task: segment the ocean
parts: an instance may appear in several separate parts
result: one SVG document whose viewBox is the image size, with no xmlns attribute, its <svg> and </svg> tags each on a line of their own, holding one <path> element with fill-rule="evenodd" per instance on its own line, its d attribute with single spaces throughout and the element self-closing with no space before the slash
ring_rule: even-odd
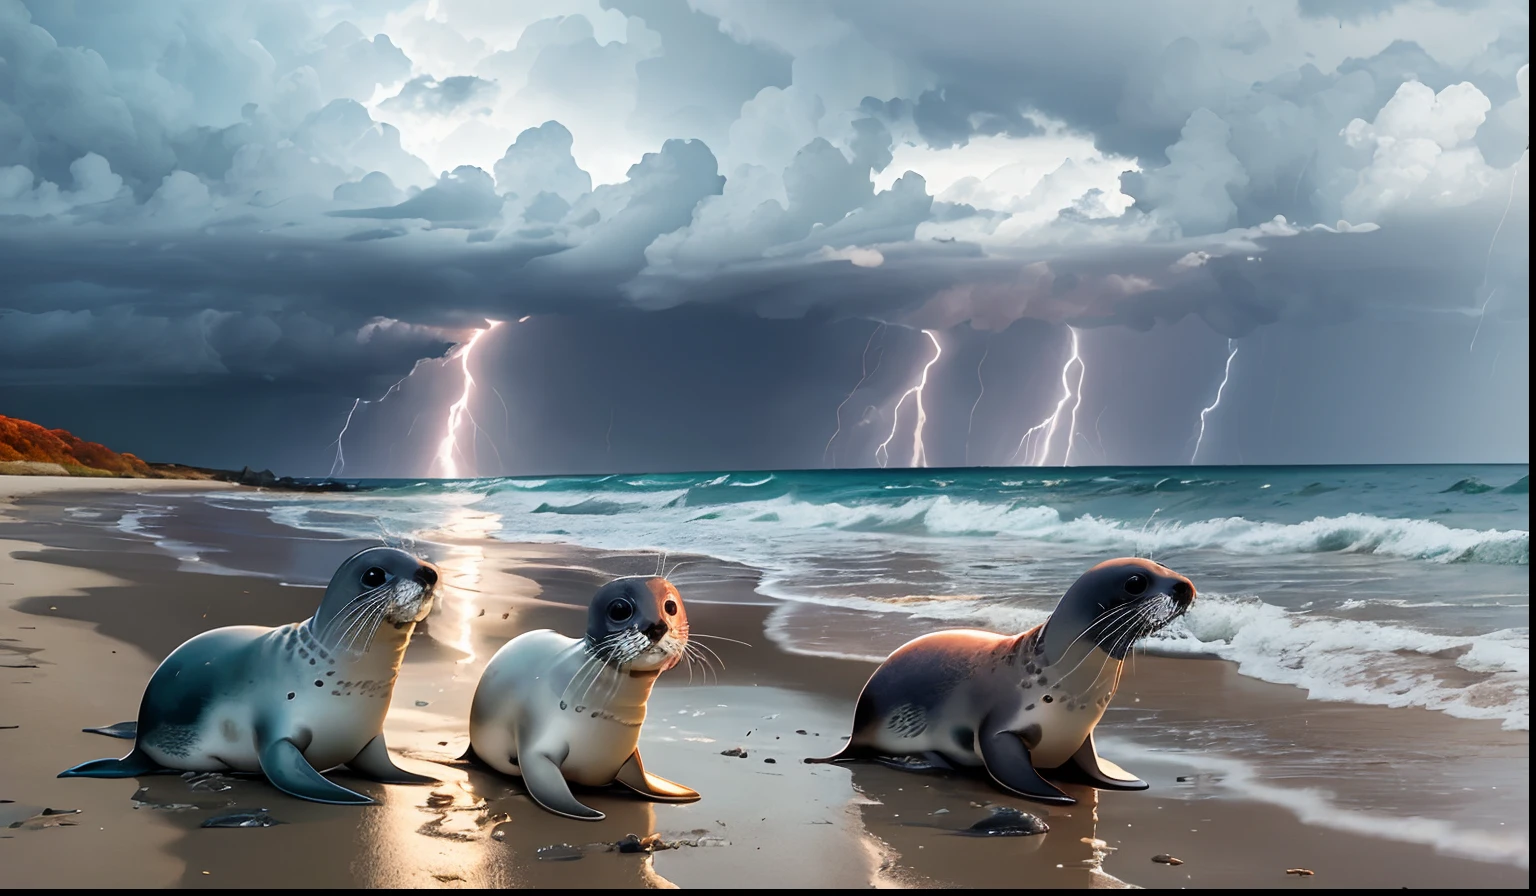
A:
<svg viewBox="0 0 1536 896">
<path fill-rule="evenodd" d="M 902 469 L 622 475 L 460 480 L 363 480 L 373 490 L 342 495 L 242 491 L 209 496 L 210 503 L 263 512 L 286 526 L 358 537 L 424 538 L 443 531 L 507 542 L 566 542 L 600 549 L 653 551 L 668 571 L 686 555 L 708 555 L 761 570 L 760 597 L 775 607 L 768 634 L 791 652 L 878 659 L 903 639 L 935 628 L 967 626 L 1017 632 L 1042 621 L 1071 582 L 1094 563 L 1117 556 L 1145 555 L 1191 577 L 1200 593 L 1193 610 L 1140 648 L 1152 654 L 1216 656 L 1234 662 L 1243 676 L 1301 689 L 1315 699 L 1430 710 L 1458 718 L 1496 720 L 1506 731 L 1529 729 L 1529 521 L 1528 466 L 1428 466 Z M 142 522 L 132 513 L 120 525 L 136 529 Z M 683 589 L 690 602 L 710 599 Z"/>
</svg>

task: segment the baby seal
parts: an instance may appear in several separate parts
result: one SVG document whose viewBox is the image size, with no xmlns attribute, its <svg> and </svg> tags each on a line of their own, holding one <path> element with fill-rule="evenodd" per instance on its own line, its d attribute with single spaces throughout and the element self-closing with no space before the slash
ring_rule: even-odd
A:
<svg viewBox="0 0 1536 896">
<path fill-rule="evenodd" d="M 940 768 L 981 766 L 997 785 L 1020 796 L 1045 803 L 1070 804 L 1076 802 L 1041 775 L 1111 790 L 1143 790 L 1149 785 L 1097 755 L 1092 734 L 1117 689 L 1124 659 L 1132 644 L 1184 614 L 1196 597 L 1189 579 L 1147 559 L 1125 558 L 1103 562 L 1078 578 L 1045 623 L 1019 635 L 1007 636 L 979 630 L 949 630 L 922 636 L 897 649 L 874 673 L 857 700 L 851 740 L 837 756 L 807 762 L 847 761 L 867 756 L 901 766 L 896 757 L 919 757 Z"/>
<path fill-rule="evenodd" d="M 435 568 L 400 550 L 376 546 L 353 555 L 335 573 L 313 618 L 279 627 L 231 626 L 200 633 L 174 650 L 157 668 L 144 693 L 138 715 L 135 746 L 124 758 L 89 761 L 61 773 L 59 777 L 126 777 L 180 771 L 261 772 L 277 788 L 293 796 L 323 803 L 357 805 L 374 803 L 373 799 L 328 781 L 318 771 L 344 764 L 355 773 L 386 783 L 435 785 L 436 780 L 396 768 L 386 748 L 382 728 L 402 658 L 416 624 L 428 615 L 438 577 Z"/>
<path fill-rule="evenodd" d="M 475 758 L 502 773 L 521 776 L 531 797 L 546 810 L 581 820 L 601 820 L 605 815 L 582 804 L 573 796 L 568 783 L 597 787 L 618 783 L 652 801 L 688 802 L 700 799 L 696 791 L 646 772 L 637 747 L 649 695 L 658 676 L 685 658 L 690 628 L 678 589 L 662 577 L 625 577 L 603 585 L 589 604 L 587 629 L 583 639 L 571 639 L 549 630 L 528 631 L 505 644 L 490 660 L 478 684 L 471 705 L 469 758 Z"/>
</svg>

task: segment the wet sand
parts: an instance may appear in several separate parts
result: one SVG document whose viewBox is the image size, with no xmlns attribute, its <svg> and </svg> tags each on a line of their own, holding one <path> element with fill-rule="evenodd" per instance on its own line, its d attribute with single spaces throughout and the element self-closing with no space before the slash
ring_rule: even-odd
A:
<svg viewBox="0 0 1536 896">
<path fill-rule="evenodd" d="M 1295 690 L 1245 679 L 1224 662 L 1138 657 L 1100 730 L 1101 750 L 1152 783 L 1147 793 L 1105 793 L 1071 787 L 1078 806 L 1045 807 L 1010 798 L 977 779 L 903 772 L 878 766 L 804 765 L 801 759 L 835 752 L 848 726 L 854 699 L 873 667 L 865 662 L 788 654 L 763 634 L 773 602 L 755 593 L 754 571 L 704 558 L 672 558 L 695 632 L 749 642 L 705 641 L 725 662 L 718 674 L 677 669 L 661 678 L 640 743 L 649 770 L 699 789 L 704 799 L 691 805 L 649 804 L 615 792 L 582 795 L 609 817 L 595 824 L 562 819 L 534 807 L 514 780 L 461 765 L 469 700 L 482 664 L 506 638 L 537 627 L 578 634 L 590 593 L 611 575 L 654 572 L 656 557 L 544 545 L 489 545 L 460 529 L 434 540 L 450 589 L 411 644 L 385 729 L 400 766 L 441 778 L 439 787 L 383 786 L 334 773 L 338 780 L 380 799 L 380 806 L 353 809 L 289 799 L 258 779 L 56 779 L 57 771 L 81 761 L 126 753 L 129 744 L 79 730 L 131 719 L 155 663 L 186 638 L 222 624 L 279 624 L 309 616 L 320 596 L 312 586 L 361 543 L 287 530 L 256 514 L 220 510 L 187 498 L 162 534 L 170 550 L 83 514 L 153 488 L 192 492 L 187 483 L 0 479 L 0 761 L 0 818 L 0 866 L 7 887 L 212 886 L 527 887 L 1522 887 L 1529 881 L 1524 859 L 1495 842 L 1482 862 L 1412 842 L 1375 835 L 1372 825 L 1413 822 L 1385 793 L 1412 780 L 1373 768 L 1356 781 L 1308 778 L 1306 755 L 1327 750 L 1359 750 L 1365 766 L 1372 737 L 1426 738 L 1426 762 L 1455 763 L 1473 753 L 1467 778 L 1484 788 L 1502 785 L 1521 808 L 1528 803 L 1528 736 L 1424 713 L 1307 701 Z M 1198 745 L 1167 749 L 1156 735 L 1167 719 L 1198 720 L 1203 713 L 1297 723 L 1293 790 L 1235 785 L 1243 770 L 1202 764 Z M 1027 838 L 975 838 L 957 834 L 1001 804 L 1045 818 L 1051 832 Z M 1376 807 L 1376 813 L 1320 817 L 1305 788 L 1361 789 L 1354 802 Z M 218 813 L 264 809 L 286 824 L 262 829 L 201 829 L 202 820 Z M 600 845 L 652 833 L 697 844 L 647 855 L 620 854 Z M 179 559 L 178 541 L 218 546 L 195 560 Z M 35 818 L 45 808 L 82 810 L 76 815 Z M 1182 866 L 1152 863 L 1158 853 L 1179 857 Z"/>
</svg>

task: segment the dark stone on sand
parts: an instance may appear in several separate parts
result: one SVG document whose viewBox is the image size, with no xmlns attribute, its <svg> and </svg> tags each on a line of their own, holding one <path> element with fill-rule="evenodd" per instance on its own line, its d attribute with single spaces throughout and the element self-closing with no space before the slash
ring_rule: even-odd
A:
<svg viewBox="0 0 1536 896">
<path fill-rule="evenodd" d="M 111 737 L 125 739 L 135 739 L 137 734 L 137 720 L 121 722 L 109 726 L 81 729 L 87 733 L 94 733 Z"/>
<path fill-rule="evenodd" d="M 535 853 L 538 860 L 545 861 L 572 861 L 582 859 L 584 854 L 580 848 L 569 844 L 562 843 L 538 848 Z"/>
<path fill-rule="evenodd" d="M 1171 865 L 1182 865 L 1183 861 L 1177 858 L 1167 854 L 1159 854 L 1152 857 L 1152 862 L 1157 863 Z"/>
<path fill-rule="evenodd" d="M 966 829 L 957 833 L 969 836 L 1027 836 L 1048 833 L 1049 827 L 1043 820 L 1036 816 L 1011 807 L 995 807 L 989 817 L 975 823 Z"/>
<path fill-rule="evenodd" d="M 241 811 L 225 813 L 209 817 L 202 822 L 200 828 L 264 828 L 286 823 L 272 817 L 265 808 L 252 811 Z"/>
<path fill-rule="evenodd" d="M 637 853 L 645 851 L 645 847 L 640 837 L 632 833 L 627 835 L 616 844 L 617 851 L 621 853 Z"/>
<path fill-rule="evenodd" d="M 805 735 L 809 732 L 803 729 L 798 729 L 794 732 L 799 735 Z"/>
<path fill-rule="evenodd" d="M 224 470 L 199 470 L 214 480 L 230 482 L 253 487 L 292 491 L 315 492 L 365 491 L 369 489 L 354 482 L 344 482 L 330 479 L 316 480 L 297 479 L 289 476 L 278 477 L 269 470 L 256 471 L 247 466 L 237 472 Z"/>
<path fill-rule="evenodd" d="M 741 758 L 747 758 L 748 754 L 744 748 L 738 747 L 734 747 L 723 751 L 722 750 L 721 755 L 725 756 Z"/>
<path fill-rule="evenodd" d="M 763 759 L 764 763 L 771 764 L 776 764 L 776 760 L 771 757 Z"/>
</svg>

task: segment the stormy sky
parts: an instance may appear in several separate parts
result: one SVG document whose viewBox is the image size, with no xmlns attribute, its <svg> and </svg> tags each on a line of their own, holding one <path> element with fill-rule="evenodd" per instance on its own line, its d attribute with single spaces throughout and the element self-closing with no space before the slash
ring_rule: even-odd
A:
<svg viewBox="0 0 1536 896">
<path fill-rule="evenodd" d="M 465 0 L 0 2 L 0 410 L 155 460 L 349 477 L 906 465 L 1528 462 L 1528 4 L 1514 0 L 1354 0 L 1001 3 L 990 0 Z M 472 380 L 453 450 L 439 451 L 469 371 Z"/>
</svg>

